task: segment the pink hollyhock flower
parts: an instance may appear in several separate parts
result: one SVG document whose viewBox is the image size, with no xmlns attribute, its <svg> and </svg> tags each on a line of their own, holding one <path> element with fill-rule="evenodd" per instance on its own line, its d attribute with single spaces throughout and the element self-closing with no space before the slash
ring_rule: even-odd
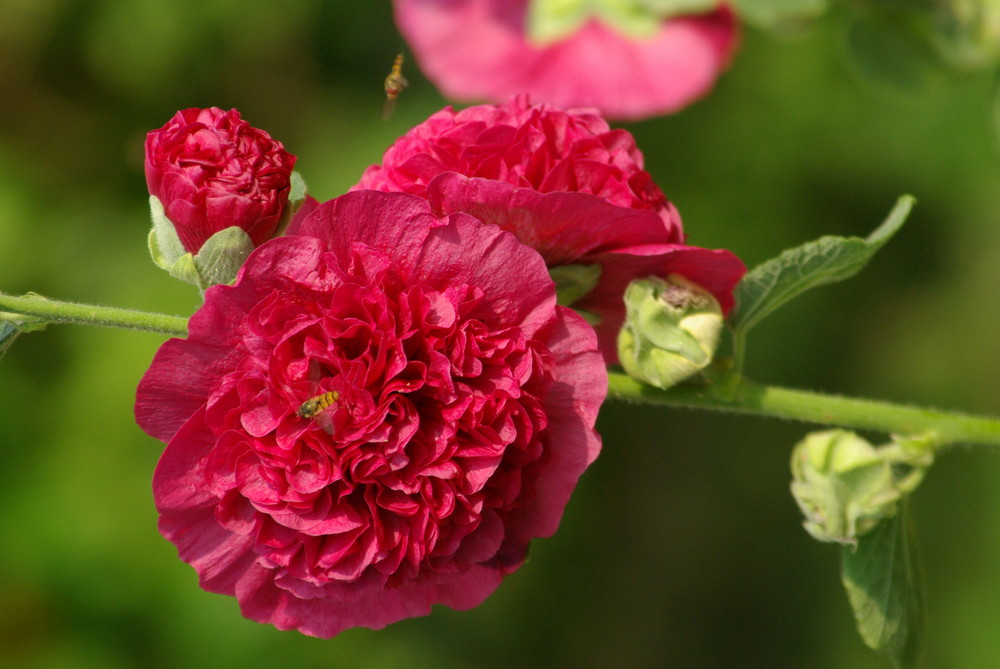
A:
<svg viewBox="0 0 1000 669">
<path fill-rule="evenodd" d="M 664 19 L 650 36 L 632 36 L 593 18 L 569 34 L 541 44 L 528 35 L 529 0 L 395 0 L 396 23 L 411 47 L 419 66 L 447 97 L 461 101 L 487 100 L 497 102 L 517 93 L 528 93 L 535 99 L 562 107 L 593 106 L 609 117 L 632 120 L 676 111 L 708 92 L 721 71 L 727 66 L 738 42 L 738 26 L 732 11 L 725 6 L 710 12 Z"/>
<path fill-rule="evenodd" d="M 438 213 L 463 211 L 513 232 L 522 242 L 539 250 L 549 267 L 596 265 L 601 269 L 597 284 L 583 296 L 566 304 L 592 315 L 605 359 L 610 364 L 617 362 L 616 337 L 626 314 L 622 294 L 631 279 L 680 274 L 714 294 L 727 314 L 734 304 L 732 292 L 747 268 L 729 251 L 686 246 L 680 216 L 642 167 L 642 156 L 627 130 L 611 130 L 601 117 L 586 111 L 565 112 L 545 105 L 531 106 L 525 96 L 518 96 L 502 105 L 481 105 L 458 111 L 446 108 L 411 130 L 385 152 L 382 165 L 368 167 L 356 188 L 409 192 L 428 198 Z"/>
<path fill-rule="evenodd" d="M 256 247 L 273 236 L 288 203 L 291 175 L 296 158 L 265 132 L 242 120 L 237 110 L 224 111 L 215 107 L 206 109 L 193 108 L 180 111 L 160 129 L 148 133 L 145 145 L 145 174 L 150 193 L 160 201 L 182 244 L 188 252 L 197 253 L 206 240 L 216 232 L 235 226 L 245 231 Z"/>
<path fill-rule="evenodd" d="M 435 602 L 463 610 L 478 604 L 524 562 L 530 540 L 553 533 L 578 478 L 600 449 L 594 424 L 608 381 L 592 330 L 573 311 L 556 305 L 554 287 L 538 254 L 505 232 L 462 213 L 436 217 L 425 200 L 407 195 L 366 191 L 348 194 L 319 206 L 300 226 L 301 236 L 281 236 L 257 248 L 241 269 L 236 284 L 209 287 L 203 307 L 191 317 L 187 339 L 171 339 L 162 346 L 138 388 L 135 414 L 144 431 L 168 443 L 152 481 L 163 534 L 177 545 L 181 558 L 195 567 L 204 589 L 235 596 L 247 618 L 328 638 L 351 626 L 381 627 L 407 617 L 427 614 Z"/>
<path fill-rule="evenodd" d="M 541 192 L 582 192 L 599 196 L 616 205 L 655 212 L 662 218 L 670 238 L 679 242 L 683 237 L 679 215 L 643 167 L 643 158 L 630 132 L 619 129 L 613 131 L 602 117 L 590 110 L 564 111 L 545 104 L 532 105 L 526 95 L 518 95 L 501 104 L 478 105 L 458 111 L 446 106 L 409 131 L 384 153 L 382 166 L 371 165 L 354 188 L 406 192 L 423 195 L 429 182 L 440 173 L 452 171 L 468 176 L 494 179 Z"/>
</svg>

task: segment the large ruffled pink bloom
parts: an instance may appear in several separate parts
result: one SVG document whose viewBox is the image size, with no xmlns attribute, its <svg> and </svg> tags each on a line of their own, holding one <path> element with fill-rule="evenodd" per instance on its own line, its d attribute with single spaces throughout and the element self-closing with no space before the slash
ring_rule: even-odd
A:
<svg viewBox="0 0 1000 669">
<path fill-rule="evenodd" d="M 611 130 L 603 119 L 587 111 L 562 111 L 546 105 L 531 105 L 523 95 L 500 105 L 480 105 L 457 112 L 448 107 L 412 129 L 385 152 L 382 165 L 369 167 L 355 188 L 409 192 L 429 199 L 438 214 L 462 211 L 514 233 L 524 243 L 538 250 L 550 268 L 571 265 L 599 265 L 601 276 L 591 292 L 568 304 L 593 317 L 603 354 L 610 365 L 617 362 L 616 337 L 626 315 L 622 295 L 630 280 L 678 273 L 712 292 L 727 314 L 734 304 L 732 291 L 747 269 L 732 252 L 686 246 L 680 216 L 642 167 L 642 156 L 627 130 Z"/>
<path fill-rule="evenodd" d="M 462 609 L 476 606 L 524 561 L 530 540 L 553 533 L 579 476 L 600 451 L 594 421 L 606 391 L 607 375 L 592 331 L 573 311 L 556 305 L 554 289 L 539 255 L 506 232 L 462 214 L 436 217 L 424 200 L 409 195 L 368 192 L 351 193 L 319 206 L 299 227 L 302 235 L 281 237 L 264 244 L 249 257 L 234 285 L 209 288 L 202 308 L 191 319 L 187 339 L 171 339 L 162 346 L 138 388 L 135 416 L 146 432 L 168 443 L 153 479 L 161 531 L 197 571 L 204 589 L 235 596 L 247 618 L 327 638 L 351 626 L 379 627 L 407 617 L 427 614 L 435 602 Z M 301 405 L 321 394 L 327 406 L 312 417 L 302 417 Z"/>
<path fill-rule="evenodd" d="M 224 111 L 215 107 L 206 109 L 194 108 L 179 111 L 160 129 L 148 133 L 145 145 L 145 172 L 149 192 L 160 201 L 185 250 L 195 254 L 215 232 L 234 226 L 246 231 L 256 247 L 273 237 L 288 204 L 291 175 L 296 159 L 265 131 L 255 128 L 241 118 L 237 110 Z"/>
<path fill-rule="evenodd" d="M 535 99 L 562 107 L 593 106 L 611 118 L 637 119 L 678 110 L 709 91 L 721 71 L 727 66 L 738 42 L 738 25 L 730 9 L 724 7 L 706 14 L 678 17 L 664 21 L 658 33 L 646 39 L 627 36 L 593 19 L 567 37 L 550 44 L 534 45 L 526 34 L 528 0 L 395 0 L 396 23 L 410 45 L 421 68 L 449 98 L 464 101 L 487 100 L 497 102 L 517 93 L 528 93 Z"/>
</svg>

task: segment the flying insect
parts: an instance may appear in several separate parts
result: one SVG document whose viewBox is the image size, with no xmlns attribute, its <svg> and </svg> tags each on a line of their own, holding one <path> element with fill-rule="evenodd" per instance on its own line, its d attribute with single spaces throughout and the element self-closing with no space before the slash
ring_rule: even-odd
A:
<svg viewBox="0 0 1000 669">
<path fill-rule="evenodd" d="M 408 84 L 407 80 L 402 75 L 402 69 L 404 58 L 403 53 L 399 53 L 395 58 L 390 72 L 384 81 L 384 88 L 386 100 L 383 106 L 382 116 L 383 120 L 387 120 L 391 115 L 395 107 L 397 97 Z"/>
</svg>

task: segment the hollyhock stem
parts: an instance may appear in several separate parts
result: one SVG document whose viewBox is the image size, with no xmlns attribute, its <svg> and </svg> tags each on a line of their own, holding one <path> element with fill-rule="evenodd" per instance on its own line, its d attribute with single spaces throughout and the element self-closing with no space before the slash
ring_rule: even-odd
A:
<svg viewBox="0 0 1000 669">
<path fill-rule="evenodd" d="M 52 300 L 36 296 L 19 297 L 0 294 L 0 310 L 51 323 L 75 323 L 162 333 L 170 335 L 185 336 L 187 332 L 187 318 L 150 312 Z"/>
<path fill-rule="evenodd" d="M 740 378 L 734 379 L 723 377 L 723 383 L 704 386 L 679 385 L 663 390 L 643 384 L 620 372 L 609 372 L 609 397 L 646 403 L 752 414 L 903 435 L 928 435 L 939 445 L 959 443 L 1000 445 L 1000 419 L 969 415 L 877 401 L 824 394 L 806 391 L 758 385 Z"/>
</svg>

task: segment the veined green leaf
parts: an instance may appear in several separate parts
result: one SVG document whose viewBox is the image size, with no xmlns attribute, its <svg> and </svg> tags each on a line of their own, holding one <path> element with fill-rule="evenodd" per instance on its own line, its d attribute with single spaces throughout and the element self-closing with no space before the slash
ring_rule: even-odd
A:
<svg viewBox="0 0 1000 669">
<path fill-rule="evenodd" d="M 778 256 L 759 265 L 745 275 L 736 290 L 737 306 L 731 317 L 732 326 L 738 338 L 745 336 L 746 332 L 772 312 L 795 297 L 815 287 L 840 281 L 852 277 L 864 267 L 872 257 L 902 225 L 911 210 L 914 200 L 911 196 L 902 196 L 886 220 L 867 238 L 827 236 L 785 251 Z"/>
<path fill-rule="evenodd" d="M 917 550 L 908 503 L 904 500 L 898 515 L 885 521 L 869 533 L 860 537 L 856 550 L 845 547 L 843 551 L 842 579 L 857 622 L 859 632 L 866 645 L 889 656 L 898 668 L 914 667 L 921 649 L 924 624 L 924 598 Z"/>
</svg>

